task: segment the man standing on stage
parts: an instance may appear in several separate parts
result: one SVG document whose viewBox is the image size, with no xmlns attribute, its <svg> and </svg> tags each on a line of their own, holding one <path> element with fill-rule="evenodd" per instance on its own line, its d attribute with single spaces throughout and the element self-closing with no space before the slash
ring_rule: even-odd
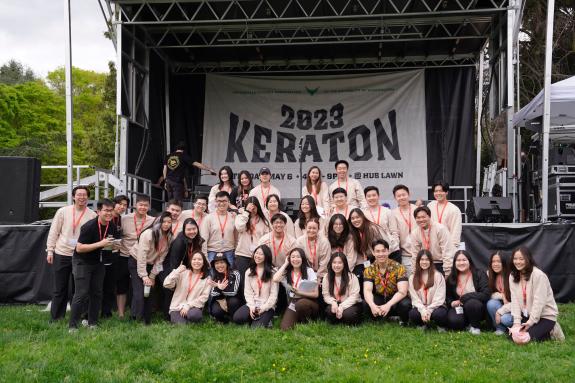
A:
<svg viewBox="0 0 575 383">
<path fill-rule="evenodd" d="M 410 238 L 410 250 L 412 261 L 412 267 L 415 271 L 415 265 L 417 254 L 420 250 L 425 249 L 431 252 L 433 260 L 436 270 L 443 272 L 446 278 L 450 273 L 455 250 L 452 244 L 449 233 L 445 226 L 436 222 L 432 222 L 430 209 L 425 206 L 420 206 L 414 210 L 414 217 L 418 227 L 413 229 Z"/>
<path fill-rule="evenodd" d="M 124 318 L 126 304 L 130 283 L 130 276 L 128 266 L 128 262 L 130 255 L 130 250 L 137 242 L 141 232 L 154 222 L 154 217 L 148 215 L 150 204 L 149 197 L 142 195 L 138 195 L 136 199 L 135 212 L 122 217 L 121 224 L 122 232 L 122 240 L 120 246 L 120 255 L 115 263 L 116 267 L 115 271 L 116 281 L 116 299 L 119 318 Z"/>
<path fill-rule="evenodd" d="M 163 171 L 163 176 L 165 180 L 165 188 L 168 194 L 168 199 L 175 199 L 180 201 L 183 200 L 187 193 L 186 186 L 186 177 L 188 168 L 192 166 L 192 159 L 184 152 L 185 148 L 185 144 L 181 142 L 176 146 L 176 150 L 168 155 L 164 164 Z"/>
<path fill-rule="evenodd" d="M 65 315 L 68 299 L 68 293 L 69 287 L 73 287 L 73 283 L 69 283 L 72 273 L 72 258 L 81 227 L 90 220 L 96 217 L 96 213 L 87 207 L 89 195 L 89 190 L 87 186 L 76 186 L 72 192 L 74 201 L 73 205 L 60 208 L 56 213 L 52 221 L 47 240 L 47 262 L 53 265 L 54 271 L 54 290 L 52 295 L 51 312 L 51 321 L 62 319 Z"/>
<path fill-rule="evenodd" d="M 116 226 L 112 221 L 114 206 L 114 202 L 108 199 L 98 201 L 97 207 L 98 217 L 89 221 L 82 227 L 72 259 L 75 290 L 71 308 L 71 314 L 69 324 L 70 332 L 75 332 L 82 315 L 88 305 L 88 325 L 92 328 L 96 328 L 100 310 L 105 269 L 105 265 L 112 256 L 112 251 L 119 247 L 119 243 L 116 244 L 115 240 L 119 240 L 120 236 Z"/>
<path fill-rule="evenodd" d="M 399 234 L 397 224 L 397 222 L 390 209 L 386 207 L 381 206 L 379 200 L 380 197 L 379 190 L 376 186 L 367 186 L 364 191 L 367 207 L 362 209 L 366 217 L 372 222 L 383 228 L 384 231 L 389 239 L 389 245 L 390 257 L 397 260 L 401 260 L 401 255 L 399 252 Z"/>
<path fill-rule="evenodd" d="M 412 269 L 410 249 L 410 233 L 418 227 L 415 221 L 414 212 L 417 206 L 410 203 L 410 192 L 407 186 L 399 184 L 393 188 L 393 194 L 398 206 L 398 207 L 392 210 L 397 225 L 399 237 L 399 245 L 402 257 L 402 263 L 408 272 L 408 274 L 412 274 Z"/>
<path fill-rule="evenodd" d="M 439 223 L 445 226 L 449 232 L 454 249 L 458 249 L 460 245 L 462 228 L 462 214 L 459 208 L 454 204 L 447 200 L 447 195 L 449 191 L 449 184 L 442 181 L 436 181 L 433 186 L 433 194 L 436 201 L 432 201 L 427 205 L 431 212 L 431 219 L 435 222 Z"/>
<path fill-rule="evenodd" d="M 348 174 L 349 165 L 347 161 L 343 160 L 340 160 L 335 163 L 335 167 L 337 178 L 329 187 L 329 194 L 333 195 L 334 190 L 338 188 L 342 188 L 346 191 L 348 203 L 350 207 L 350 210 L 356 207 L 362 208 L 366 208 L 367 204 L 364 195 L 363 189 L 359 181 L 349 177 Z"/>
<path fill-rule="evenodd" d="M 252 189 L 249 194 L 249 196 L 255 196 L 258 200 L 262 209 L 266 206 L 266 202 L 269 195 L 274 194 L 279 196 L 281 200 L 281 194 L 279 190 L 275 187 L 271 185 L 271 173 L 270 169 L 266 167 L 262 167 L 260 170 L 259 175 L 260 184 Z"/>
<path fill-rule="evenodd" d="M 229 265 L 234 265 L 235 261 L 234 257 L 238 234 L 235 228 L 235 214 L 228 211 L 230 201 L 229 194 L 225 191 L 219 191 L 216 195 L 216 210 L 205 217 L 200 228 L 200 235 L 205 240 L 202 251 L 207 254 L 208 261 L 211 262 L 217 253 L 223 253 L 228 261 Z"/>
</svg>

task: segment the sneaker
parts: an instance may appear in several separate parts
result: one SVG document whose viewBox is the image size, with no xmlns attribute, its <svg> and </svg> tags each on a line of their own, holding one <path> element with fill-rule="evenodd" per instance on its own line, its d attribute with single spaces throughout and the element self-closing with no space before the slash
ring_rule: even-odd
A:
<svg viewBox="0 0 575 383">
<path fill-rule="evenodd" d="M 501 330 L 502 329 L 497 329 L 495 332 L 495 334 L 496 336 L 500 336 L 505 335 L 505 331 Z"/>
<path fill-rule="evenodd" d="M 89 323 L 87 319 L 83 319 L 81 322 L 81 325 L 84 327 L 88 327 L 89 325 Z"/>
<path fill-rule="evenodd" d="M 407 322 L 404 322 L 400 320 L 399 322 L 399 326 L 401 327 L 405 327 L 407 326 Z"/>
<path fill-rule="evenodd" d="M 446 328 L 439 326 L 438 325 L 437 330 L 439 333 L 443 333 L 447 332 Z"/>
<path fill-rule="evenodd" d="M 469 332 L 473 335 L 479 335 L 481 334 L 481 330 L 478 328 L 476 328 L 472 326 L 469 327 Z"/>
<path fill-rule="evenodd" d="M 425 325 L 420 325 L 422 326 L 417 326 L 418 329 L 422 331 L 423 331 L 427 330 L 427 326 Z"/>
<path fill-rule="evenodd" d="M 74 334 L 78 333 L 79 329 L 78 331 L 78 328 L 74 327 L 70 327 L 72 328 L 69 328 L 68 333 L 70 334 Z"/>
</svg>

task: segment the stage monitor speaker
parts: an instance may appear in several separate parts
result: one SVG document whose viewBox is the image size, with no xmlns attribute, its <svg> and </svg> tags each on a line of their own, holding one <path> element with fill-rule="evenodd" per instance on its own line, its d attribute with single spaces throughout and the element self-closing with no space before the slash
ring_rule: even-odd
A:
<svg viewBox="0 0 575 383">
<path fill-rule="evenodd" d="M 473 200 L 474 216 L 472 220 L 473 222 L 496 223 L 508 223 L 513 222 L 513 216 L 512 199 L 509 197 L 474 197 Z"/>
<path fill-rule="evenodd" d="M 23 157 L 0 157 L 0 173 L 5 181 L 0 189 L 0 224 L 15 224 L 30 223 L 38 220 L 40 183 L 40 173 L 41 171 L 40 160 L 35 158 Z"/>
</svg>

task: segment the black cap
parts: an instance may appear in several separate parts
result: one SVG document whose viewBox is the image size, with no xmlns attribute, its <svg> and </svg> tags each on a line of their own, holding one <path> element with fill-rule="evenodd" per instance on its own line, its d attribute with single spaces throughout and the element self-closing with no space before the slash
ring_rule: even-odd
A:
<svg viewBox="0 0 575 383">
<path fill-rule="evenodd" d="M 225 261 L 229 267 L 230 265 L 226 257 L 223 253 L 216 253 L 216 254 L 211 262 L 211 267 L 214 268 L 215 262 L 220 261 Z"/>
<path fill-rule="evenodd" d="M 271 172 L 269 168 L 267 167 L 262 167 L 259 172 L 261 174 L 266 174 L 266 173 L 271 175 Z"/>
</svg>

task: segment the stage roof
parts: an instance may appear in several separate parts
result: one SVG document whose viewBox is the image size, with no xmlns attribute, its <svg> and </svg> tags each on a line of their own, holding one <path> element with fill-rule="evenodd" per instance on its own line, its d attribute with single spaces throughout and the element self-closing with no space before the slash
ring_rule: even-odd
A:
<svg viewBox="0 0 575 383">
<path fill-rule="evenodd" d="M 188 0 L 173 1 L 161 0 L 107 0 L 109 7 L 117 6 L 114 13 L 120 16 L 119 22 L 139 35 L 139 39 L 148 48 L 153 49 L 170 62 L 174 73 L 238 72 L 353 71 L 432 67 L 473 66 L 484 43 L 495 33 L 508 5 L 508 0 L 256 0 L 241 1 L 213 0 L 208 1 Z"/>
</svg>

